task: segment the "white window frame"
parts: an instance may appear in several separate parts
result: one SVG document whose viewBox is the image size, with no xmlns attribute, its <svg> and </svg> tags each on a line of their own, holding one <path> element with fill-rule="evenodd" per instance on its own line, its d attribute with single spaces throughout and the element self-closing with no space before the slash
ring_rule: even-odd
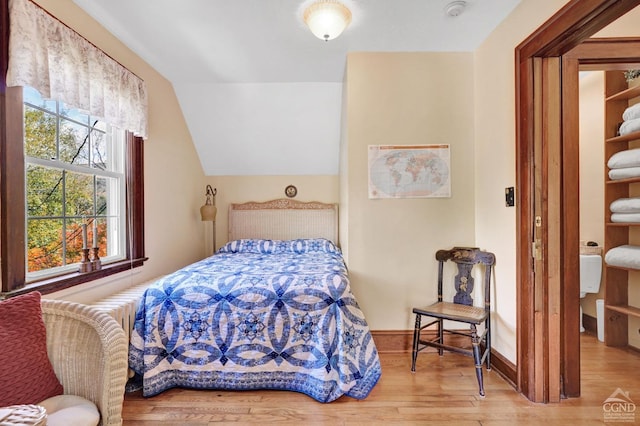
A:
<svg viewBox="0 0 640 426">
<path fill-rule="evenodd" d="M 125 170 L 126 132 L 106 124 L 107 156 L 113 163 L 112 170 L 106 170 L 73 164 L 55 159 L 46 159 L 28 156 L 25 149 L 25 195 L 28 187 L 27 172 L 29 165 L 33 165 L 87 175 L 99 178 L 107 178 L 107 209 L 106 213 L 93 216 L 107 220 L 107 255 L 100 258 L 103 265 L 126 259 L 126 183 L 127 179 Z M 70 273 L 78 270 L 79 262 L 46 269 L 30 272 L 28 268 L 29 261 L 28 254 L 28 226 L 25 226 L 25 279 L 27 283 Z M 68 115 L 63 115 L 61 111 L 61 102 L 56 101 L 56 111 L 32 104 L 25 99 L 23 103 L 31 108 L 43 111 L 56 118 L 56 152 L 59 151 L 60 120 L 64 119 L 78 125 L 89 128 L 90 124 L 77 121 Z M 64 207 L 61 216 L 51 217 L 57 219 L 67 220 L 76 217 L 68 215 Z M 25 224 L 29 223 L 30 218 L 28 212 L 27 200 L 25 196 Z M 93 155 L 93 150 L 89 147 L 89 156 Z M 97 202 L 94 196 L 93 204 L 95 208 Z M 96 117 L 90 117 L 89 123 L 93 121 Z M 89 157 L 89 164 L 93 163 Z"/>
</svg>

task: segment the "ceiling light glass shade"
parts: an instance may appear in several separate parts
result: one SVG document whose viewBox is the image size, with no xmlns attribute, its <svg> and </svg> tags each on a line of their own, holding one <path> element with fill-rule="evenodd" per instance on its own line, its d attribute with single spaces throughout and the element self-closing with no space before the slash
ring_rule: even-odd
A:
<svg viewBox="0 0 640 426">
<path fill-rule="evenodd" d="M 352 17 L 351 12 L 348 8 L 338 1 L 327 0 L 323 0 L 311 4 L 304 12 L 303 19 L 313 34 L 320 39 L 327 41 L 338 37 L 350 23 Z"/>
</svg>

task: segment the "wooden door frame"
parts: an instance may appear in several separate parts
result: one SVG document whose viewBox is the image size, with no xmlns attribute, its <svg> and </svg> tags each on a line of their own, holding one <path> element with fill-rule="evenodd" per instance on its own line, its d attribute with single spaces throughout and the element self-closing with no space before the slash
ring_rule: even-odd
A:
<svg viewBox="0 0 640 426">
<path fill-rule="evenodd" d="M 550 143 L 560 148 L 560 158 L 577 158 L 578 140 L 578 111 L 573 104 L 576 98 L 569 97 L 567 90 L 572 89 L 570 82 L 566 85 L 563 79 L 574 71 L 561 68 L 550 71 L 561 78 L 562 96 L 554 97 L 536 96 L 534 81 L 549 81 L 543 70 L 548 68 L 533 65 L 545 58 L 562 57 L 598 31 L 639 5 L 640 0 L 571 0 L 515 49 L 516 130 L 517 245 L 517 303 L 518 307 L 517 330 L 517 383 L 519 391 L 532 401 L 539 402 L 557 401 L 561 397 L 580 396 L 580 378 L 579 361 L 573 355 L 579 345 L 578 315 L 579 309 L 579 282 L 575 279 L 579 274 L 579 250 L 578 163 L 571 161 L 561 161 L 549 170 L 549 163 L 544 161 L 542 173 L 547 183 L 541 188 L 542 208 L 542 235 L 541 242 L 542 264 L 546 266 L 536 287 L 534 269 L 534 249 L 532 245 L 536 235 L 534 200 L 534 146 L 536 138 L 542 138 L 543 147 Z M 547 131 L 544 111 L 561 111 L 562 127 L 560 132 Z M 558 217 L 559 233 L 550 233 L 546 226 Z M 558 268 L 558 279 L 549 279 L 548 272 Z M 556 189 L 560 199 L 548 203 L 548 195 L 553 196 Z M 555 300 L 554 294 L 560 297 L 559 312 Z M 572 66 L 570 62 L 560 61 L 562 65 Z M 550 337 L 550 331 L 559 334 Z"/>
</svg>

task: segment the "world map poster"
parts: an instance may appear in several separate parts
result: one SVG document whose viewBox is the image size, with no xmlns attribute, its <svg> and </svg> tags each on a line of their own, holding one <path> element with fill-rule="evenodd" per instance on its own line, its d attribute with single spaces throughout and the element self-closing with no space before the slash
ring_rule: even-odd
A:
<svg viewBox="0 0 640 426">
<path fill-rule="evenodd" d="M 450 163 L 450 149 L 448 144 L 435 145 L 372 145 L 368 146 L 369 198 L 373 199 L 386 198 L 442 198 L 451 196 Z"/>
</svg>

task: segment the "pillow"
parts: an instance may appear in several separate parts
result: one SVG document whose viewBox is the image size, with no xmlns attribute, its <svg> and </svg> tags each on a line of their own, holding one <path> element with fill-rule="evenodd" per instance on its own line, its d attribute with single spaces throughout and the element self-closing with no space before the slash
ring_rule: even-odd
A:
<svg viewBox="0 0 640 426">
<path fill-rule="evenodd" d="M 229 242 L 219 249 L 218 253 L 244 253 L 267 254 L 296 253 L 328 253 L 341 254 L 340 249 L 327 239 L 321 238 L 317 239 L 274 240 L 254 239 L 242 239 Z"/>
<path fill-rule="evenodd" d="M 282 252 L 289 253 L 340 253 L 340 251 L 330 240 L 319 238 L 317 239 L 305 239 L 289 240 L 283 241 L 279 247 Z"/>
<path fill-rule="evenodd" d="M 46 341 L 46 332 L 41 309 L 41 295 L 37 292 L 31 292 L 24 295 L 16 296 L 0 302 L 0 348 L 4 349 L 0 351 L 0 406 L 35 404 L 45 399 L 63 393 L 63 388 L 55 374 L 47 354 Z"/>
<path fill-rule="evenodd" d="M 265 254 L 271 254 L 274 252 L 276 245 L 274 241 L 261 239 L 241 239 L 229 242 L 218 250 L 219 253 L 242 253 Z"/>
</svg>

